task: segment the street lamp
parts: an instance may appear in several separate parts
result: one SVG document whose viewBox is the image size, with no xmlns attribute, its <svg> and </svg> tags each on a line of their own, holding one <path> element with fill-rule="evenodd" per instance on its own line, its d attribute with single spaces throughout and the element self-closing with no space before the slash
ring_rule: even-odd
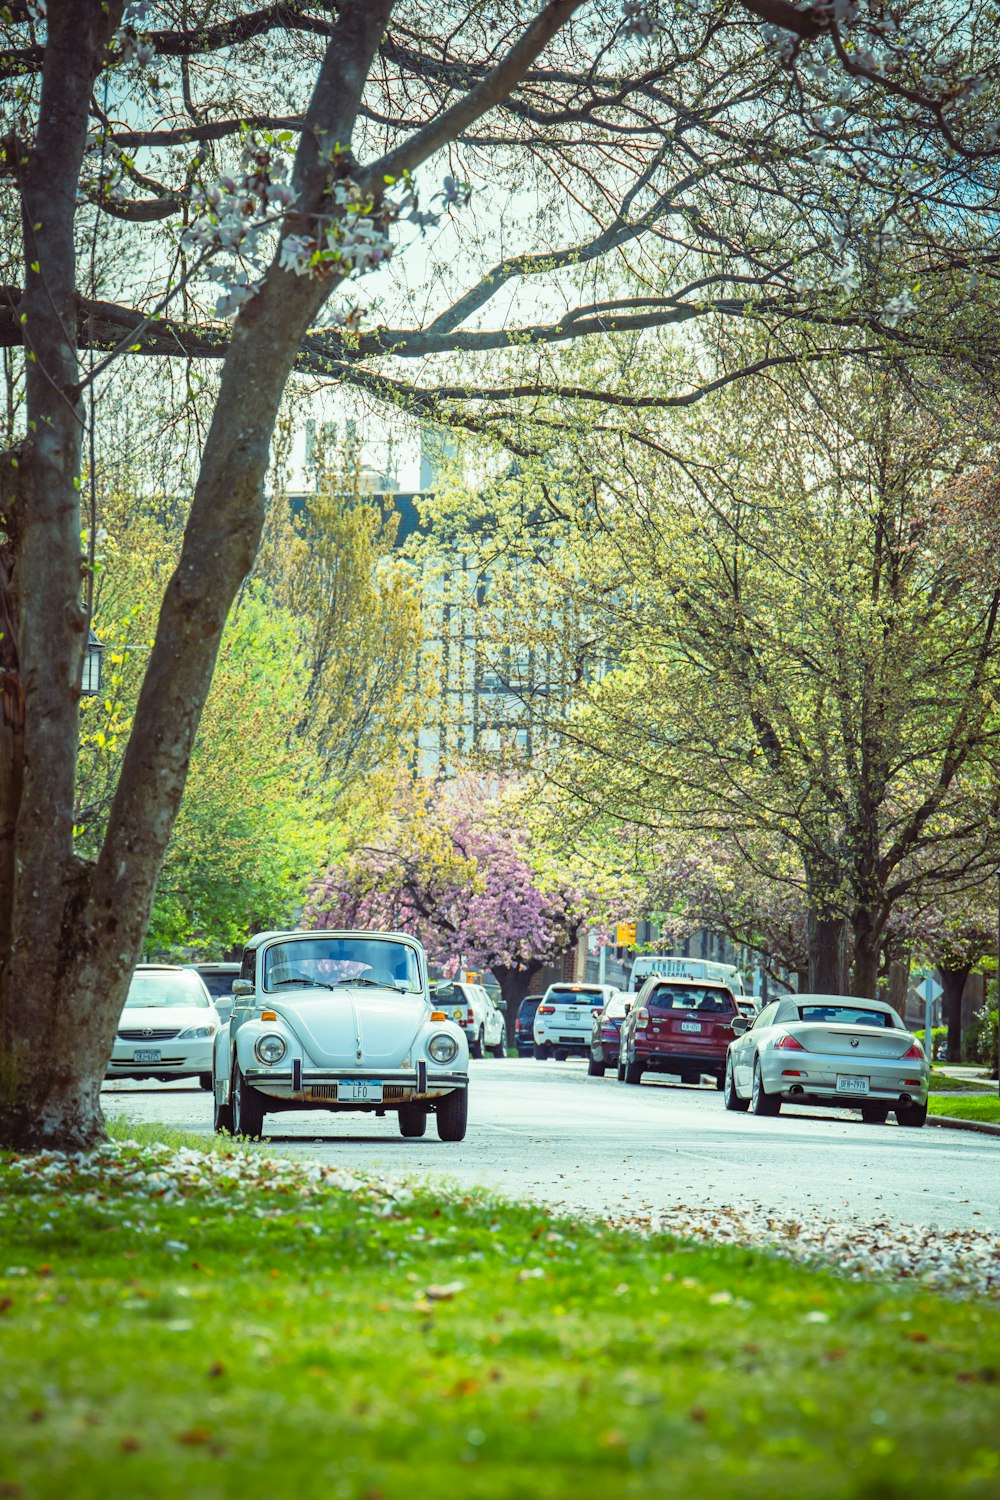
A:
<svg viewBox="0 0 1000 1500">
<path fill-rule="evenodd" d="M 81 696 L 98 696 L 101 688 L 103 644 L 90 627 L 88 642 L 85 649 L 81 682 Z"/>
</svg>

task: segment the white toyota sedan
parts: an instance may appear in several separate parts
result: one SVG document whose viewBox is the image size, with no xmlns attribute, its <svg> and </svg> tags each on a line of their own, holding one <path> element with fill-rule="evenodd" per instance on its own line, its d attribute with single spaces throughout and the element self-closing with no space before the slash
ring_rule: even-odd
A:
<svg viewBox="0 0 1000 1500">
<path fill-rule="evenodd" d="M 727 1050 L 724 1083 L 725 1108 L 763 1115 L 778 1115 L 783 1102 L 857 1109 L 867 1123 L 885 1123 L 891 1110 L 900 1126 L 919 1127 L 925 1125 L 930 1068 L 921 1043 L 905 1028 L 895 1009 L 880 1001 L 835 995 L 791 994 L 770 1003 L 754 1019 L 738 1018 L 731 1025 L 738 1034 Z"/>
<path fill-rule="evenodd" d="M 165 1082 L 175 1078 L 196 1077 L 203 1088 L 211 1089 L 213 1043 L 220 1021 L 205 984 L 191 968 L 165 965 L 138 965 L 133 975 L 106 1070 L 106 1078 L 154 1079 Z"/>
<path fill-rule="evenodd" d="M 425 1133 L 428 1115 L 433 1114 L 440 1140 L 462 1141 L 467 1127 L 469 1049 L 464 1030 L 431 1003 L 424 950 L 413 937 L 395 933 L 309 930 L 258 934 L 246 945 L 240 977 L 233 982 L 233 1008 L 216 1037 L 213 1062 L 214 1121 L 216 1130 L 256 1138 L 261 1135 L 266 1114 L 286 1110 L 316 1109 L 397 1114 L 401 1135 L 418 1138 Z"/>
</svg>

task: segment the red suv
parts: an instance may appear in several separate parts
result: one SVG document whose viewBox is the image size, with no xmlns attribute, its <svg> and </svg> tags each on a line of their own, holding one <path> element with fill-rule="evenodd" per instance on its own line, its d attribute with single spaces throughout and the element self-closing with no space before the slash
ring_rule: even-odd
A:
<svg viewBox="0 0 1000 1500">
<path fill-rule="evenodd" d="M 641 989 L 637 1001 L 622 1024 L 618 1071 L 618 1080 L 638 1085 L 644 1071 L 656 1071 L 679 1075 L 683 1083 L 698 1084 L 703 1073 L 714 1074 L 719 1090 L 723 1087 L 727 1047 L 734 1037 L 731 1021 L 740 1013 L 732 991 L 721 983 L 650 977 Z"/>
</svg>

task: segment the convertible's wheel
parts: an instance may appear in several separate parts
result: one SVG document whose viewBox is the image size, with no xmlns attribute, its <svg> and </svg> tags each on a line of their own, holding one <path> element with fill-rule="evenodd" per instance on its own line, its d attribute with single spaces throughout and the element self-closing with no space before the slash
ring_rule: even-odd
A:
<svg viewBox="0 0 1000 1500">
<path fill-rule="evenodd" d="M 504 1028 L 501 1033 L 500 1039 L 493 1049 L 493 1055 L 497 1058 L 506 1058 L 508 1045 L 506 1029 Z"/>
<path fill-rule="evenodd" d="M 641 1083 L 643 1071 L 642 1063 L 637 1060 L 626 1061 L 624 1069 L 624 1081 L 628 1084 L 633 1085 L 637 1085 Z"/>
<path fill-rule="evenodd" d="M 781 1106 L 781 1100 L 779 1096 L 766 1093 L 763 1086 L 759 1059 L 755 1059 L 753 1077 L 751 1100 L 751 1109 L 754 1114 L 760 1116 L 775 1116 L 779 1114 Z"/>
<path fill-rule="evenodd" d="M 424 1136 L 427 1123 L 427 1108 L 421 1104 L 410 1103 L 400 1107 L 398 1113 L 400 1133 L 405 1138 L 418 1138 Z"/>
<path fill-rule="evenodd" d="M 862 1120 L 867 1123 L 885 1124 L 889 1113 L 889 1105 L 877 1103 L 868 1103 L 861 1106 Z"/>
<path fill-rule="evenodd" d="M 233 1135 L 233 1119 L 231 1105 L 221 1105 L 215 1100 L 213 1091 L 213 1128 L 216 1133 Z"/>
<path fill-rule="evenodd" d="M 213 1087 L 213 1080 L 211 1072 L 200 1074 L 198 1078 L 199 1086 L 205 1091 L 211 1091 Z"/>
<path fill-rule="evenodd" d="M 258 1091 L 248 1084 L 237 1062 L 234 1069 L 231 1093 L 231 1104 L 233 1128 L 234 1135 L 247 1137 L 251 1139 L 259 1139 L 262 1133 L 265 1111 L 263 1098 Z"/>
<path fill-rule="evenodd" d="M 464 1088 L 455 1090 L 441 1099 L 436 1106 L 436 1121 L 438 1136 L 443 1141 L 461 1141 L 465 1136 L 467 1127 L 468 1105 L 468 1090 Z"/>
<path fill-rule="evenodd" d="M 913 1104 L 906 1106 L 897 1106 L 895 1112 L 897 1123 L 901 1126 L 913 1128 L 919 1128 L 925 1125 L 928 1111 L 926 1102 L 922 1105 Z"/>
<path fill-rule="evenodd" d="M 597 1061 L 592 1055 L 588 1061 L 588 1076 L 604 1077 L 606 1069 L 606 1064 L 602 1061 Z"/>
<path fill-rule="evenodd" d="M 723 1084 L 724 1104 L 726 1109 L 735 1112 L 745 1112 L 749 1109 L 750 1101 L 741 1099 L 736 1092 L 734 1073 L 732 1059 L 727 1057 Z"/>
<path fill-rule="evenodd" d="M 470 1055 L 476 1059 L 481 1059 L 484 1055 L 484 1030 L 481 1028 L 476 1038 L 470 1045 Z"/>
</svg>

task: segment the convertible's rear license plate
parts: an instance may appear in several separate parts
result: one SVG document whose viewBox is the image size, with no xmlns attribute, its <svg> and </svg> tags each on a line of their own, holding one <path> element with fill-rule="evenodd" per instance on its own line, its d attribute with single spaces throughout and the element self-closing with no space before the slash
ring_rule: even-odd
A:
<svg viewBox="0 0 1000 1500">
<path fill-rule="evenodd" d="M 133 1055 L 133 1062 L 141 1064 L 153 1064 L 161 1062 L 161 1049 L 135 1049 Z"/>
<path fill-rule="evenodd" d="M 849 1075 L 837 1075 L 837 1091 L 840 1093 L 869 1094 L 869 1077 Z"/>
<path fill-rule="evenodd" d="M 383 1096 L 383 1086 L 381 1080 L 350 1080 L 338 1082 L 338 1102 L 364 1102 L 381 1103 Z"/>
<path fill-rule="evenodd" d="M 685 1021 L 680 1022 L 680 1030 L 684 1032 L 700 1033 L 702 1029 L 700 1022 Z"/>
</svg>

